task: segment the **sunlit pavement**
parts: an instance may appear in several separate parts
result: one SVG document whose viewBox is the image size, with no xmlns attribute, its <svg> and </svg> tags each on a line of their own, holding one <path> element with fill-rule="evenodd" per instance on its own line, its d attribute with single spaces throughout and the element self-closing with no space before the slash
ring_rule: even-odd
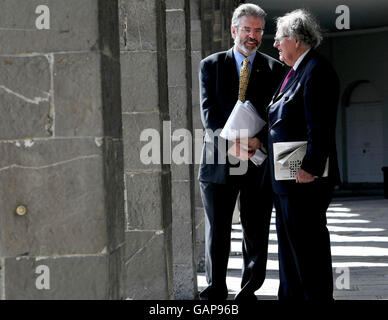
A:
<svg viewBox="0 0 388 320">
<path fill-rule="evenodd" d="M 344 200 L 334 199 L 327 212 L 328 228 L 330 232 L 333 267 L 334 296 L 336 300 L 365 300 L 388 299 L 388 199 L 362 200 Z M 277 292 L 279 283 L 278 272 L 277 243 L 275 220 L 275 213 L 273 212 L 271 222 L 266 280 L 263 285 L 256 293 L 258 298 L 267 300 L 277 299 Z M 242 261 L 241 239 L 242 235 L 240 224 L 233 224 L 231 254 L 229 261 L 227 282 L 229 291 L 229 297 L 232 298 L 239 289 L 240 285 Z M 200 290 L 206 286 L 205 274 L 198 274 L 198 285 Z"/>
</svg>

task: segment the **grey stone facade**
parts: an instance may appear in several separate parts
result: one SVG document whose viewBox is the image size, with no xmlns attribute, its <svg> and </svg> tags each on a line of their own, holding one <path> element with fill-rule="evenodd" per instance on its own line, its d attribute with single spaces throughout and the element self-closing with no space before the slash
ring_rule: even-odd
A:
<svg viewBox="0 0 388 320">
<path fill-rule="evenodd" d="M 201 128 L 199 108 L 198 65 L 204 54 L 219 47 L 204 48 L 203 18 L 209 2 L 198 0 L 115 0 L 46 0 L 45 5 L 50 9 L 50 29 L 38 30 L 35 23 L 40 14 L 35 12 L 41 1 L 2 0 L 0 14 L 0 109 L 2 114 L 0 127 L 0 299 L 197 299 L 196 267 L 203 258 L 203 211 L 197 179 L 198 165 L 194 164 L 194 154 L 189 155 L 189 163 L 182 165 L 170 163 L 144 165 L 139 156 L 144 143 L 139 138 L 142 131 L 148 128 L 156 129 L 162 138 L 166 130 L 165 121 L 171 121 L 171 134 L 177 129 L 186 129 L 189 133 Z M 219 8 L 230 11 L 233 1 L 214 1 L 217 19 L 207 34 L 221 29 Z M 27 210 L 23 216 L 15 212 L 22 207 Z M 171 144 L 172 149 L 182 141 L 178 140 Z"/>
<path fill-rule="evenodd" d="M 166 6 L 168 77 L 169 108 L 172 136 L 174 140 L 171 145 L 172 149 L 182 143 L 183 139 L 191 140 L 190 134 L 192 130 L 192 104 L 191 53 L 190 28 L 191 24 L 190 7 L 190 0 L 178 1 L 166 0 Z M 172 227 L 173 249 L 174 297 L 178 299 L 194 299 L 197 295 L 197 287 L 195 255 L 194 210 L 194 175 L 192 163 L 192 154 L 187 154 L 186 163 L 177 164 L 173 161 L 171 165 L 172 190 Z M 186 129 L 187 135 L 174 137 L 174 132 L 179 129 Z"/>
<path fill-rule="evenodd" d="M 123 140 L 124 144 L 124 166 L 126 209 L 124 274 L 125 283 L 124 288 L 126 298 L 133 299 L 169 299 L 173 297 L 172 244 L 171 170 L 169 164 L 156 164 L 149 166 L 142 163 L 139 156 L 142 144 L 139 139 L 141 133 L 144 129 L 153 128 L 162 133 L 163 129 L 163 121 L 169 120 L 168 105 L 166 26 L 165 1 L 148 0 L 144 1 L 123 0 L 119 2 L 120 24 L 120 36 L 125 39 L 120 40 L 121 70 L 122 81 L 121 86 L 122 92 L 128 92 L 127 87 L 139 93 L 138 99 L 130 94 L 122 95 Z M 133 83 L 135 87 L 131 88 Z"/>
<path fill-rule="evenodd" d="M 120 249 L 123 245 L 124 233 L 119 226 L 123 225 L 123 171 L 120 106 L 120 95 L 117 91 L 118 79 L 115 75 L 118 63 L 118 47 L 113 44 L 115 30 L 106 28 L 118 14 L 113 2 L 107 3 L 92 0 L 68 2 L 54 0 L 46 2 L 50 12 L 51 23 L 49 31 L 35 29 L 36 9 L 40 1 L 2 1 L 0 38 L 2 43 L 0 54 L 1 65 L 0 90 L 2 121 L 0 128 L 1 167 L 0 172 L 1 223 L 0 227 L 1 289 L 3 299 L 116 299 L 120 297 Z M 49 270 L 49 286 L 44 289 L 38 288 L 36 282 L 39 275 L 37 271 L 39 266 L 46 266 Z M 21 217 L 14 212 L 18 206 L 26 207 L 26 214 Z"/>
</svg>

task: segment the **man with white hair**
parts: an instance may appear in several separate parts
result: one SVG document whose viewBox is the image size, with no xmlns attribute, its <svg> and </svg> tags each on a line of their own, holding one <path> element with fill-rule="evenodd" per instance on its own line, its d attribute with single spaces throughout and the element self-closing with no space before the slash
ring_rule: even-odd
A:
<svg viewBox="0 0 388 320">
<path fill-rule="evenodd" d="M 217 135 L 213 138 L 205 137 L 199 176 L 201 195 L 205 210 L 205 264 L 208 287 L 200 293 L 200 299 L 226 299 L 228 295 L 226 280 L 227 266 L 230 249 L 232 217 L 238 195 L 240 192 L 240 219 L 243 230 L 243 265 L 241 291 L 234 297 L 238 300 L 256 299 L 254 292 L 259 289 L 265 279 L 269 228 L 272 209 L 272 192 L 266 161 L 258 167 L 249 160 L 247 172 L 240 175 L 233 175 L 230 170 L 233 166 L 225 150 L 220 150 L 225 143 Z M 202 60 L 200 66 L 200 93 L 201 117 L 204 128 L 213 132 L 223 128 L 237 101 L 249 100 L 263 118 L 266 118 L 266 107 L 284 74 L 283 65 L 276 60 L 258 51 L 264 30 L 266 13 L 257 5 L 243 4 L 236 9 L 232 19 L 231 32 L 235 42 L 234 47 L 227 51 L 216 53 Z M 255 137 L 249 139 L 247 159 L 251 157 L 262 144 L 266 147 L 267 129 L 257 132 Z M 212 163 L 207 162 L 207 152 L 215 156 Z"/>
<path fill-rule="evenodd" d="M 319 26 L 310 13 L 302 9 L 297 9 L 277 19 L 277 29 L 274 45 L 279 51 L 279 59 L 291 67 L 289 72 L 275 94 L 271 103 L 268 107 L 269 121 L 268 143 L 272 185 L 275 195 L 274 200 L 279 249 L 279 272 L 280 276 L 279 299 L 311 300 L 333 301 L 333 284 L 329 233 L 326 224 L 326 212 L 332 198 L 333 188 L 339 181 L 339 174 L 336 149 L 335 134 L 337 108 L 339 97 L 339 80 L 331 64 L 315 51 L 322 39 Z M 294 180 L 275 180 L 273 144 L 280 142 L 302 142 L 307 140 L 307 150 Z M 328 162 L 328 177 L 324 174 Z"/>
</svg>

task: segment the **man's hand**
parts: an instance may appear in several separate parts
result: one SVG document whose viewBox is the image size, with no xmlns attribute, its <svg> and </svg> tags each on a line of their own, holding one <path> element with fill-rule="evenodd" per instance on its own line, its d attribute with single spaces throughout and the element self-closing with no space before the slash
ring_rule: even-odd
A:
<svg viewBox="0 0 388 320">
<path fill-rule="evenodd" d="M 238 138 L 228 150 L 228 153 L 237 158 L 241 160 L 247 160 L 250 158 L 249 155 L 248 147 L 246 143 L 240 143 L 240 141 Z"/>
<path fill-rule="evenodd" d="M 249 159 L 255 154 L 256 150 L 260 148 L 262 144 L 261 145 L 261 141 L 257 138 L 248 138 L 248 157 Z"/>
<path fill-rule="evenodd" d="M 248 138 L 248 151 L 253 152 L 257 152 L 255 151 L 261 147 L 261 142 L 258 138 L 254 137 L 256 138 Z"/>
<path fill-rule="evenodd" d="M 236 139 L 235 143 L 234 144 L 227 152 L 241 160 L 247 160 L 251 158 L 255 153 L 257 149 L 261 147 L 261 143 L 259 139 L 257 138 L 250 138 L 246 139 Z"/>
<path fill-rule="evenodd" d="M 312 175 L 304 170 L 300 168 L 297 173 L 296 176 L 296 182 L 299 183 L 309 183 L 314 181 L 315 180 L 315 176 Z"/>
</svg>

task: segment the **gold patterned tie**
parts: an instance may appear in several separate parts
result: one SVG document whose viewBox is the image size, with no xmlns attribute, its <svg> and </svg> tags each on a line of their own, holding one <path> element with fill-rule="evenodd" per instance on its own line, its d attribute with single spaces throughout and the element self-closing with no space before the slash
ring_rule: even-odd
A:
<svg viewBox="0 0 388 320">
<path fill-rule="evenodd" d="M 245 97 L 249 79 L 250 73 L 248 66 L 249 60 L 250 62 L 249 58 L 245 58 L 243 62 L 243 66 L 241 67 L 240 74 L 239 94 L 239 98 L 238 98 L 241 102 L 245 102 Z"/>
</svg>

